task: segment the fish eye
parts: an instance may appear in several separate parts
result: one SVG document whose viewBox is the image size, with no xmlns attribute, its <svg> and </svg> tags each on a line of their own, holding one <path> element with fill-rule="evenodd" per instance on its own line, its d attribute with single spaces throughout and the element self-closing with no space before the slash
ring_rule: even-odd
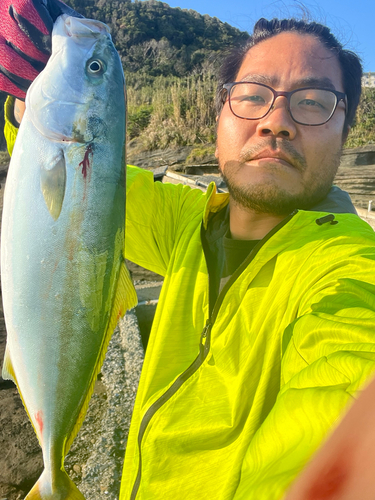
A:
<svg viewBox="0 0 375 500">
<path fill-rule="evenodd" d="M 98 59 L 93 59 L 88 61 L 87 66 L 87 71 L 92 75 L 98 76 L 104 73 L 106 68 L 105 67 L 102 61 Z"/>
</svg>

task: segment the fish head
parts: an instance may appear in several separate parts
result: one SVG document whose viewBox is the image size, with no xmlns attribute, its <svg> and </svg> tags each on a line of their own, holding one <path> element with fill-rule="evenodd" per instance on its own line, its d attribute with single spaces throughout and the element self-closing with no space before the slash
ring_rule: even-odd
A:
<svg viewBox="0 0 375 500">
<path fill-rule="evenodd" d="M 57 19 L 52 32 L 52 54 L 45 68 L 31 85 L 26 97 L 26 112 L 36 129 L 48 139 L 60 142 L 92 143 L 97 137 L 104 141 L 109 133 L 110 123 L 116 123 L 122 130 L 117 132 L 125 134 L 125 108 L 124 77 L 120 58 L 112 42 L 108 27 L 99 21 L 62 15 Z"/>
</svg>

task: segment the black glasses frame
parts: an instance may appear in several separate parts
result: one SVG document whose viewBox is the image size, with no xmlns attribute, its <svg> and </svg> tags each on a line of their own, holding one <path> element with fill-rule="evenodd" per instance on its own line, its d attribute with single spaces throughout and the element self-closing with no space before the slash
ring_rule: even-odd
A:
<svg viewBox="0 0 375 500">
<path fill-rule="evenodd" d="M 232 82 L 223 84 L 221 97 L 223 105 L 228 99 L 231 112 L 237 117 L 246 120 L 259 120 L 265 117 L 272 109 L 277 97 L 282 96 L 287 98 L 288 102 L 288 111 L 294 122 L 306 126 L 320 126 L 326 123 L 331 119 L 337 108 L 339 102 L 343 101 L 345 105 L 345 114 L 347 110 L 347 98 L 346 94 L 332 89 L 317 87 L 309 87 L 299 88 L 292 91 L 277 91 L 267 85 L 256 82 L 243 82 Z M 336 98 L 336 103 L 330 115 L 324 122 L 316 124 L 306 124 L 295 119 L 292 114 L 290 104 L 291 96 L 295 93 L 302 90 L 308 90 L 310 89 L 325 90 L 334 94 Z M 273 94 L 273 99 L 267 112 L 261 116 L 256 118 L 249 118 L 238 115 L 234 112 L 231 103 L 231 90 L 236 85 L 240 85 L 243 84 L 255 84 L 269 89 Z"/>
</svg>

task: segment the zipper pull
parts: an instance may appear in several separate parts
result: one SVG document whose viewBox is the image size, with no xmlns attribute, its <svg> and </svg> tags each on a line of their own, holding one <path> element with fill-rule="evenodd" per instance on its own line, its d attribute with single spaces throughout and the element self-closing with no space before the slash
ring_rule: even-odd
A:
<svg viewBox="0 0 375 500">
<path fill-rule="evenodd" d="M 339 221 L 334 220 L 335 218 L 335 216 L 333 214 L 329 214 L 329 215 L 316 219 L 316 224 L 318 224 L 320 226 L 324 224 L 329 222 L 331 226 L 332 225 L 338 224 Z"/>
</svg>

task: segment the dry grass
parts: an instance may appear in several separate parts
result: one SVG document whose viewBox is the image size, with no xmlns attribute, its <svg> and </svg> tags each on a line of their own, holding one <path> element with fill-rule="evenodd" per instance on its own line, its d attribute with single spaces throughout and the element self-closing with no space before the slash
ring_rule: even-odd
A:
<svg viewBox="0 0 375 500">
<path fill-rule="evenodd" d="M 347 148 L 351 148 L 363 146 L 373 143 L 375 148 L 375 88 L 363 88 L 361 100 L 357 112 L 355 125 L 350 132 L 345 147 Z"/>
<path fill-rule="evenodd" d="M 141 141 L 145 150 L 162 149 L 172 146 L 178 146 L 211 143 L 215 142 L 215 114 L 214 103 L 215 81 L 213 74 L 206 74 L 202 75 L 192 75 L 180 79 L 172 77 L 157 77 L 152 84 L 137 88 L 132 86 L 128 86 L 128 119 L 130 126 L 130 137 L 134 137 L 133 133 L 137 127 Z"/>
</svg>

